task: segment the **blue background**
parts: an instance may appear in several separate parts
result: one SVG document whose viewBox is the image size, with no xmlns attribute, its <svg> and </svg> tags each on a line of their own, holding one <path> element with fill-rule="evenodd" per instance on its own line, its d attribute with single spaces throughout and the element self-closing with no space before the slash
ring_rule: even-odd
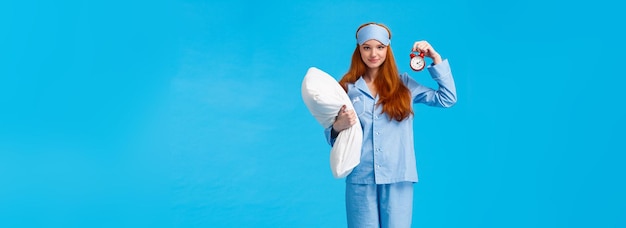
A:
<svg viewBox="0 0 626 228">
<path fill-rule="evenodd" d="M 420 180 L 415 189 L 413 227 L 626 227 L 625 139 L 624 82 L 624 6 L 616 1 L 343 1 L 288 2 L 282 1 L 12 1 L 0 3 L 0 227 L 344 227 L 344 181 L 331 176 L 323 130 L 306 109 L 300 95 L 300 84 L 308 67 L 315 66 L 339 79 L 347 70 L 355 43 L 355 30 L 360 24 L 373 21 L 387 24 L 393 32 L 392 46 L 400 69 L 428 86 L 436 86 L 425 72 L 415 73 L 408 68 L 408 55 L 414 41 L 427 39 L 451 64 L 458 90 L 458 103 L 448 110 L 417 105 L 415 127 L 416 152 Z"/>
</svg>

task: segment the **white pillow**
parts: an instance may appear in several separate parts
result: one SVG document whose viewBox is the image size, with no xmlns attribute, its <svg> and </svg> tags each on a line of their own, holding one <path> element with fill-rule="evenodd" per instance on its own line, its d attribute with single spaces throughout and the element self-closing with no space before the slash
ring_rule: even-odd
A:
<svg viewBox="0 0 626 228">
<path fill-rule="evenodd" d="M 333 124 L 338 113 L 341 107 L 346 104 L 346 110 L 354 110 L 353 106 L 347 94 L 335 79 L 326 73 L 314 67 L 308 69 L 302 83 L 302 96 L 303 100 L 310 112 L 324 128 L 328 128 Z M 330 153 L 330 164 L 332 172 L 335 178 L 342 178 L 346 176 L 359 164 L 362 144 L 362 130 L 359 120 L 357 123 L 345 130 L 341 131 L 335 141 Z"/>
</svg>

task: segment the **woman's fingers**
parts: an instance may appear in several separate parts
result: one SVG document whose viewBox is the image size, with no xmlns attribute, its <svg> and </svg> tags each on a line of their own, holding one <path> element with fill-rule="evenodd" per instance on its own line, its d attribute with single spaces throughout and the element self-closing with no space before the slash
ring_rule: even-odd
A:
<svg viewBox="0 0 626 228">
<path fill-rule="evenodd" d="M 349 125 L 351 126 L 355 124 L 356 124 L 357 118 L 356 114 L 354 110 L 349 110 L 348 113 L 349 121 Z"/>
<path fill-rule="evenodd" d="M 423 40 L 424 41 L 418 41 L 414 43 L 412 52 L 413 51 L 415 51 L 425 54 L 423 55 L 432 59 L 434 64 L 437 64 L 441 62 L 441 57 L 432 46 L 428 42 Z"/>
<path fill-rule="evenodd" d="M 427 41 L 418 41 L 414 43 L 413 47 L 413 51 L 424 52 L 428 49 L 430 45 L 429 45 Z"/>
<path fill-rule="evenodd" d="M 356 114 L 354 110 L 346 110 L 346 106 L 342 106 L 340 110 L 334 125 L 333 125 L 337 131 L 341 131 L 346 129 L 350 127 L 355 124 L 358 119 Z"/>
<path fill-rule="evenodd" d="M 344 105 L 340 108 L 339 113 L 339 114 L 343 113 L 344 111 L 345 113 L 346 105 Z"/>
</svg>

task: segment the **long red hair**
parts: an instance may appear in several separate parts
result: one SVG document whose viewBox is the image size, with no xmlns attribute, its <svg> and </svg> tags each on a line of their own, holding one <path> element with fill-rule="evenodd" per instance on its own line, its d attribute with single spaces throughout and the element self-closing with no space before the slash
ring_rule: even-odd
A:
<svg viewBox="0 0 626 228">
<path fill-rule="evenodd" d="M 382 105 L 382 112 L 387 114 L 390 118 L 398 121 L 402 121 L 412 115 L 413 111 L 411 107 L 411 99 L 410 92 L 401 80 L 390 45 L 387 48 L 386 59 L 379 68 L 378 73 L 374 81 L 379 97 L 378 105 Z M 342 87 L 347 91 L 347 85 L 351 83 L 355 83 L 359 78 L 365 74 L 368 68 L 362 59 L 358 43 L 352 56 L 350 67 L 348 71 L 339 82 Z M 386 26 L 376 23 L 367 23 L 362 25 L 357 29 L 357 33 L 363 27 L 370 24 L 376 24 L 384 28 L 388 31 L 391 40 L 391 32 Z"/>
</svg>

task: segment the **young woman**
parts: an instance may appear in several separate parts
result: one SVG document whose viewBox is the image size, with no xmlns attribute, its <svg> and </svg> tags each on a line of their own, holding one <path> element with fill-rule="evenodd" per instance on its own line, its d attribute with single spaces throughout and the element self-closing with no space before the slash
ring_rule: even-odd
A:
<svg viewBox="0 0 626 228">
<path fill-rule="evenodd" d="M 448 61 L 443 59 L 427 41 L 416 41 L 411 50 L 421 52 L 433 62 L 427 69 L 434 80 L 439 84 L 439 88 L 435 90 L 419 84 L 405 73 L 399 74 L 390 45 L 391 32 L 385 25 L 374 23 L 360 25 L 356 33 L 357 44 L 353 54 L 349 70 L 339 82 L 346 91 L 354 106 L 354 110 L 346 110 L 345 106 L 341 108 L 333 125 L 324 131 L 331 146 L 339 133 L 359 121 L 363 129 L 363 141 L 360 162 L 346 178 L 346 207 L 348 227 L 410 227 L 412 220 L 413 184 L 418 181 L 413 138 L 413 104 L 420 103 L 440 107 L 450 107 L 456 103 L 456 90 Z"/>
</svg>

